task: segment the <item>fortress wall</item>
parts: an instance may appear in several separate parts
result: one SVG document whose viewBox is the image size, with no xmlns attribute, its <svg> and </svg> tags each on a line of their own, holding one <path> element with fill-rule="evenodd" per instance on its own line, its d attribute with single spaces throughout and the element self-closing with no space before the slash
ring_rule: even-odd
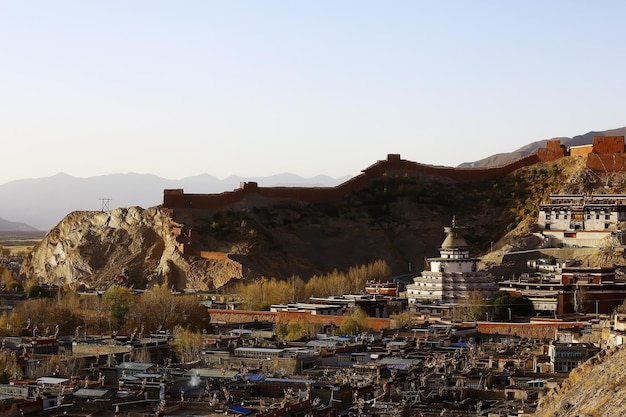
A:
<svg viewBox="0 0 626 417">
<path fill-rule="evenodd" d="M 613 172 L 619 172 L 626 171 L 626 154 L 617 153 L 613 154 L 605 154 L 589 153 L 587 159 L 586 166 L 591 169 L 596 171 Z"/>
<path fill-rule="evenodd" d="M 216 208 L 225 206 L 236 203 L 242 200 L 246 193 L 243 189 L 239 189 L 229 192 L 225 192 L 218 194 L 184 194 L 182 190 L 164 190 L 164 199 L 163 206 L 170 209 L 177 208 Z"/>
<path fill-rule="evenodd" d="M 266 188 L 259 188 L 259 194 L 264 197 L 274 199 L 286 199 L 295 200 L 312 203 L 318 203 L 335 200 L 341 198 L 343 195 L 338 191 L 336 187 L 270 187 Z"/>
<path fill-rule="evenodd" d="M 321 203 L 338 200 L 351 193 L 358 191 L 363 188 L 371 181 L 393 172 L 411 172 L 444 177 L 459 181 L 472 181 L 485 180 L 508 174 L 520 168 L 538 163 L 545 160 L 554 160 L 564 152 L 563 148 L 552 145 L 550 149 L 542 154 L 544 159 L 535 153 L 527 156 L 505 165 L 487 168 L 456 168 L 440 166 L 427 165 L 401 159 L 398 154 L 389 154 L 387 160 L 379 161 L 367 168 L 359 175 L 335 187 L 259 187 L 255 182 L 243 183 L 240 189 L 218 194 L 184 194 L 183 189 L 165 190 L 163 206 L 167 209 L 182 208 L 201 208 L 214 209 L 241 202 L 245 197 L 254 195 L 273 200 L 285 199 L 310 203 Z"/>
<path fill-rule="evenodd" d="M 576 156 L 587 157 L 588 154 L 592 152 L 593 148 L 592 144 L 589 145 L 573 146 L 569 148 L 570 154 L 570 156 Z"/>
<path fill-rule="evenodd" d="M 183 189 L 165 189 L 164 191 L 163 206 L 167 208 L 180 207 L 184 207 L 185 205 L 184 201 L 185 197 Z"/>
<path fill-rule="evenodd" d="M 537 155 L 542 161 L 547 162 L 554 161 L 563 157 L 567 155 L 566 149 L 562 144 L 561 146 L 560 140 L 548 140 L 545 148 L 541 148 L 537 150 Z"/>
<path fill-rule="evenodd" d="M 556 139 L 550 139 L 552 140 L 547 140 L 545 148 L 540 148 L 542 149 L 555 150 L 557 151 L 561 150 L 565 150 L 564 146 L 560 144 L 560 140 Z"/>
<path fill-rule="evenodd" d="M 625 153 L 625 149 L 624 136 L 596 136 L 593 140 L 593 153 L 600 154 L 621 154 Z"/>
<path fill-rule="evenodd" d="M 587 156 L 586 166 L 591 169 L 596 171 L 615 172 L 619 172 L 626 171 L 626 146 L 624 140 L 624 136 L 596 136 L 593 141 L 592 150 Z"/>
<path fill-rule="evenodd" d="M 525 166 L 531 165 L 542 161 L 536 154 L 532 154 L 505 165 L 487 168 L 458 168 L 439 166 L 427 165 L 405 160 L 401 160 L 393 158 L 386 161 L 380 161 L 363 171 L 370 178 L 375 178 L 391 171 L 414 172 L 418 172 L 430 175 L 447 177 L 459 181 L 473 181 L 490 179 L 499 176 L 505 175 Z"/>
</svg>

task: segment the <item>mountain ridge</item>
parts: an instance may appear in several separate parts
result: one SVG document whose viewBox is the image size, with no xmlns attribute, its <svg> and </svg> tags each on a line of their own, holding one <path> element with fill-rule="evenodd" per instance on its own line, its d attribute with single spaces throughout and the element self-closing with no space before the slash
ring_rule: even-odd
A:
<svg viewBox="0 0 626 417">
<path fill-rule="evenodd" d="M 3 218 L 0 218 L 0 232 L 35 232 L 40 230 L 23 223 L 9 221 Z"/>
</svg>

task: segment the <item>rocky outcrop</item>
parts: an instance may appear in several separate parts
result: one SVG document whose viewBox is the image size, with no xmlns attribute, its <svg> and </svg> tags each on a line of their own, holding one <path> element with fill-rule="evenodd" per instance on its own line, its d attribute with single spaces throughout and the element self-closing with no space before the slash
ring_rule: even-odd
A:
<svg viewBox="0 0 626 417">
<path fill-rule="evenodd" d="M 165 283 L 178 290 L 188 288 L 209 289 L 215 280 L 224 281 L 220 274 L 229 273 L 227 279 L 236 278 L 241 269 L 237 263 L 229 259 L 202 260 L 185 258 L 179 253 L 176 232 L 180 227 L 163 211 L 158 208 L 143 209 L 139 207 L 131 207 L 102 212 L 91 212 L 83 211 L 70 213 L 36 245 L 22 265 L 21 274 L 27 281 L 79 288 L 104 289 L 115 283 L 142 288 L 155 283 Z"/>
<path fill-rule="evenodd" d="M 623 416 L 626 412 L 626 350 L 622 345 L 612 349 L 600 352 L 597 356 L 592 358 L 571 372 L 569 378 L 557 387 L 541 400 L 534 416 L 541 417 L 614 416 Z"/>
</svg>

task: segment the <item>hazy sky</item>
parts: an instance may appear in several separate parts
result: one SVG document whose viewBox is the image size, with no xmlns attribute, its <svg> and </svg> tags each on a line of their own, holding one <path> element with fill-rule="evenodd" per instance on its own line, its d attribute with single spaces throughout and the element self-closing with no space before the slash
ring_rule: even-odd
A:
<svg viewBox="0 0 626 417">
<path fill-rule="evenodd" d="M 308 177 L 323 173 L 334 177 L 353 175 L 392 152 L 412 161 L 451 166 L 519 148 L 532 141 L 626 126 L 623 98 L 626 94 L 626 1 L 366 1 L 324 0 L 120 1 L 28 1 L 0 0 L 0 135 L 1 141 L 0 184 L 16 179 L 44 177 L 61 172 L 80 177 L 129 172 L 150 173 L 172 179 L 206 173 L 222 178 L 230 175 L 261 176 L 290 172 Z"/>
</svg>

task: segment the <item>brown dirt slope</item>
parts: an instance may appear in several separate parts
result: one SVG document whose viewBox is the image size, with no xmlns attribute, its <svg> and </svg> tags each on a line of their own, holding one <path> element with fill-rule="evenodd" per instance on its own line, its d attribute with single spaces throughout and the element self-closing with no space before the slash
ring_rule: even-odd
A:
<svg viewBox="0 0 626 417">
<path fill-rule="evenodd" d="M 615 348 L 604 351 L 572 371 L 568 379 L 542 399 L 534 415 L 538 417 L 577 417 L 582 416 L 601 417 L 621 417 L 626 415 L 626 348 L 622 345 Z"/>
</svg>

